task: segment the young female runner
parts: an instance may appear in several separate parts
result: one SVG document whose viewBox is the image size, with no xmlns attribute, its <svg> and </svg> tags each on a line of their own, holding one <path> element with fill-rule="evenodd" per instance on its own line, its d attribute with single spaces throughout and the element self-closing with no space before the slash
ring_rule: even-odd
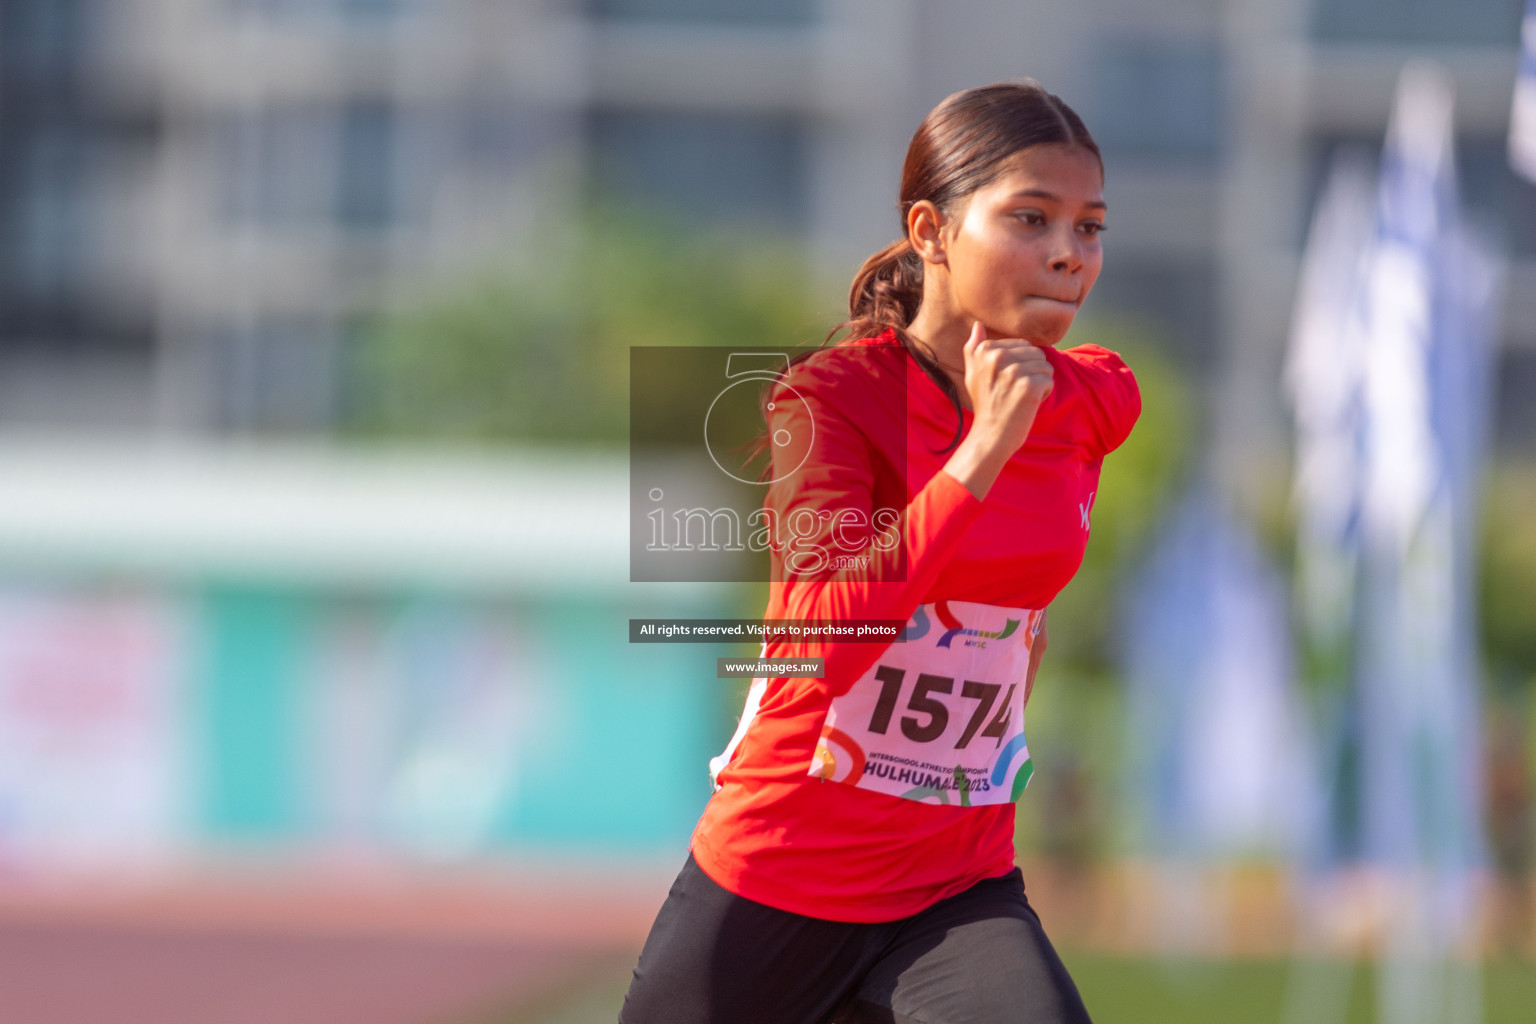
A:
<svg viewBox="0 0 1536 1024">
<path fill-rule="evenodd" d="M 1126 438 L 1141 408 L 1135 380 L 1116 354 L 1092 345 L 1056 350 L 1102 267 L 1103 161 L 1083 122 L 1060 99 L 1025 80 L 950 95 L 926 117 L 909 146 L 901 181 L 902 238 L 869 259 L 852 283 L 850 341 L 818 350 L 792 368 L 767 405 L 774 466 L 766 506 L 779 525 L 766 619 L 895 619 L 909 622 L 904 642 L 770 641 L 765 656 L 826 658 L 824 679 L 756 679 L 736 738 L 715 765 L 718 787 L 693 835 L 692 850 L 644 945 L 620 1019 L 623 1024 L 814 1024 L 836 1020 L 943 1024 L 1088 1021 L 1082 1000 L 1026 899 L 1013 848 L 1014 804 L 1032 769 L 1023 735 L 1024 707 L 1045 642 L 1044 610 L 1076 571 L 1084 551 L 1102 458 Z"/>
</svg>

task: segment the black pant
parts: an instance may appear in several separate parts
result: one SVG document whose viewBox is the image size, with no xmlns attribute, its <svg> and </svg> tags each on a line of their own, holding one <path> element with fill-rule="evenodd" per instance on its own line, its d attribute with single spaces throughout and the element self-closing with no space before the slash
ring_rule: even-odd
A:
<svg viewBox="0 0 1536 1024">
<path fill-rule="evenodd" d="M 833 922 L 782 911 L 729 893 L 707 876 L 690 857 L 675 882 L 643 948 L 619 1019 L 621 1024 L 969 1024 L 1089 1024 L 1090 1019 L 1075 986 L 1025 898 L 1020 870 L 982 882 L 907 919 L 873 924 Z"/>
</svg>

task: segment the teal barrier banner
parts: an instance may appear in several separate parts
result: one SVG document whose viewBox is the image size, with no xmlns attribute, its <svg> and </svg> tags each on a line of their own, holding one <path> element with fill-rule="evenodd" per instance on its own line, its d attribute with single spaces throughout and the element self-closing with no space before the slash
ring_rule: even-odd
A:
<svg viewBox="0 0 1536 1024">
<path fill-rule="evenodd" d="M 70 854 L 114 864 L 132 855 L 285 850 L 451 859 L 510 852 L 682 850 L 709 794 L 707 760 L 726 742 L 733 692 L 714 677 L 719 646 L 629 646 L 624 631 L 630 608 L 597 598 L 528 601 L 436 595 L 326 594 L 304 589 L 219 583 L 188 591 L 118 595 L 80 585 L 0 594 L 0 858 L 49 865 Z"/>
</svg>

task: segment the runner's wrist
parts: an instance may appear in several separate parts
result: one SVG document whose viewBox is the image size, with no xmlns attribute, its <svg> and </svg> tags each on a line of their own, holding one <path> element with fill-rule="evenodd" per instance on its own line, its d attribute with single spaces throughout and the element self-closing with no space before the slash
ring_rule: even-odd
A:
<svg viewBox="0 0 1536 1024">
<path fill-rule="evenodd" d="M 1008 453 L 995 443 L 988 443 L 988 438 L 972 433 L 960 445 L 943 468 L 945 472 L 966 487 L 978 501 L 983 500 L 995 482 L 1008 458 Z"/>
</svg>

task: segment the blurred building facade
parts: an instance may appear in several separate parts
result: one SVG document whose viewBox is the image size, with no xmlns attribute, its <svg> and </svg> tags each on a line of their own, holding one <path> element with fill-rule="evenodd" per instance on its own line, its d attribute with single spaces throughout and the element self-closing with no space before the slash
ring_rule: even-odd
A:
<svg viewBox="0 0 1536 1024">
<path fill-rule="evenodd" d="M 349 338 L 358 312 L 506 248 L 537 245 L 536 224 L 578 204 L 591 187 L 653 204 L 684 220 L 768 230 L 806 241 L 813 269 L 834 295 L 865 256 L 898 234 L 895 197 L 903 148 L 923 113 L 951 90 L 1031 74 L 1081 111 L 1106 151 L 1112 222 L 1098 308 L 1141 318 L 1211 385 L 1220 461 L 1236 479 L 1285 449 L 1276 381 L 1304 227 L 1325 159 L 1339 145 L 1379 146 L 1400 65 L 1415 55 L 1444 61 L 1456 80 L 1465 185 L 1472 205 L 1494 219 L 1514 257 L 1502 382 L 1510 397 L 1536 384 L 1536 191 L 1511 177 L 1502 158 L 1522 5 L 1516 0 L 1388 3 L 1384 0 L 1097 0 L 1071 5 L 901 0 L 340 0 L 4 0 L 0 19 L 0 425 L 186 432 L 323 431 L 346 412 Z M 1509 400 L 1505 441 L 1536 434 Z"/>
<path fill-rule="evenodd" d="M 150 871 L 226 854 L 292 851 L 346 859 L 459 861 L 514 851 L 539 858 L 676 856 L 710 793 L 706 760 L 720 748 L 739 700 L 715 676 L 715 645 L 626 643 L 626 620 L 663 607 L 675 615 L 719 615 L 729 594 L 693 584 L 630 585 L 627 578 L 627 464 L 622 454 L 500 453 L 496 458 L 335 452 L 310 446 L 145 445 L 9 438 L 0 443 L 0 468 L 9 484 L 0 495 L 0 887 L 55 872 Z"/>
</svg>

